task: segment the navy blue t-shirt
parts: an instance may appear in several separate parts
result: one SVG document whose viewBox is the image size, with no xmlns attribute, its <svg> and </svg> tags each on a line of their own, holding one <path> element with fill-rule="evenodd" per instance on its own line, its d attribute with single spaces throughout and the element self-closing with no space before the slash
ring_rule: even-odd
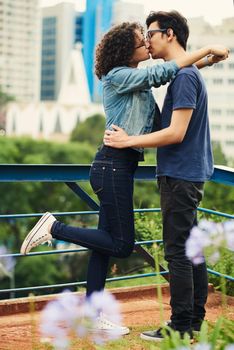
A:
<svg viewBox="0 0 234 350">
<path fill-rule="evenodd" d="M 206 87 L 199 71 L 194 65 L 180 70 L 168 87 L 161 115 L 161 128 L 164 129 L 170 125 L 173 110 L 188 108 L 193 110 L 192 116 L 185 136 L 181 144 L 174 144 L 158 148 L 157 153 L 157 176 L 167 176 L 194 182 L 202 182 L 209 179 L 213 172 L 213 160 L 210 136 L 208 116 L 207 95 Z"/>
</svg>

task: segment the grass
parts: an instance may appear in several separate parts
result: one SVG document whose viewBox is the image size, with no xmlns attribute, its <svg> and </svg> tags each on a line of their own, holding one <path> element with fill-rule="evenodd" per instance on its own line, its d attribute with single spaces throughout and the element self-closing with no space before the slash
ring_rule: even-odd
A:
<svg viewBox="0 0 234 350">
<path fill-rule="evenodd" d="M 189 339 L 185 340 L 180 340 L 178 333 L 173 332 L 170 338 L 166 338 L 163 342 L 153 342 L 142 340 L 140 337 L 140 333 L 147 329 L 144 327 L 140 326 L 136 326 L 131 328 L 130 334 L 118 340 L 106 343 L 105 345 L 96 345 L 88 340 L 73 341 L 69 349 L 70 350 L 133 350 L 163 350 L 178 349 L 184 346 L 192 349 L 194 347 L 189 345 Z M 200 336 L 195 337 L 195 344 L 199 341 L 203 343 L 209 342 L 212 346 L 212 350 L 223 350 L 225 346 L 234 342 L 234 337 L 233 330 L 234 322 L 223 318 L 219 318 L 216 323 L 209 324 L 205 324 L 201 333 Z M 33 350 L 52 350 L 53 348 L 49 345 L 39 345 L 33 348 Z M 155 329 L 155 325 L 154 327 L 147 327 L 148 330 Z"/>
<path fill-rule="evenodd" d="M 115 281 L 106 283 L 106 284 L 105 288 L 109 289 L 113 288 L 132 287 L 152 285 L 155 285 L 156 288 L 156 284 L 157 282 L 155 276 L 151 276 L 153 277 L 147 277 L 137 278 L 126 280 Z M 159 280 L 160 282 L 159 283 L 163 284 L 167 282 L 164 278 L 160 276 Z M 77 290 L 80 292 L 84 292 L 84 294 L 86 290 L 85 287 L 79 287 Z"/>
<path fill-rule="evenodd" d="M 151 285 L 156 284 L 156 277 L 154 276 L 150 277 L 147 277 L 137 278 L 126 280 L 116 281 L 108 283 L 107 283 L 106 287 L 108 288 L 129 287 L 147 285 Z M 160 283 L 164 283 L 167 281 L 162 277 L 160 277 Z"/>
<path fill-rule="evenodd" d="M 152 350 L 152 344 L 151 342 L 140 339 L 140 333 L 147 329 L 140 327 L 135 327 L 131 329 L 130 334 L 117 340 L 109 342 L 104 345 L 94 345 L 91 341 L 85 340 L 73 341 L 70 350 L 127 350 Z M 53 348 L 49 345 L 43 345 L 45 346 L 36 347 L 32 350 L 52 350 Z M 153 350 L 160 350 L 160 344 L 155 343 L 157 344 L 153 344 Z"/>
</svg>

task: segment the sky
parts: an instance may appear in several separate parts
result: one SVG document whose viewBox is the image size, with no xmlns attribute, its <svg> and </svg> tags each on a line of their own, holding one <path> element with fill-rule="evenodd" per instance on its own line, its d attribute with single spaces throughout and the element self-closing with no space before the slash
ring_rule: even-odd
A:
<svg viewBox="0 0 234 350">
<path fill-rule="evenodd" d="M 221 24 L 223 18 L 234 17 L 234 0 L 125 0 L 131 2 L 140 3 L 144 4 L 145 12 L 145 16 L 152 10 L 164 10 L 166 11 L 174 9 L 180 11 L 186 18 L 194 17 L 203 16 L 207 22 L 213 25 Z M 76 4 L 77 10 L 84 11 L 85 9 L 85 0 L 66 0 L 67 2 L 71 2 Z M 50 6 L 62 1 L 63 0 L 41 0 L 41 6 Z"/>
</svg>

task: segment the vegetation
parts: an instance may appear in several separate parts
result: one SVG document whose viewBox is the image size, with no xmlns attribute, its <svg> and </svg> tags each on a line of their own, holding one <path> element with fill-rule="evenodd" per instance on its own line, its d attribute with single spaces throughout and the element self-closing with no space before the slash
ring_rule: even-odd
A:
<svg viewBox="0 0 234 350">
<path fill-rule="evenodd" d="M 14 97 L 6 93 L 2 90 L 1 85 L 0 87 L 0 131 L 5 129 L 5 116 L 4 109 L 8 102 L 10 102 L 14 100 Z"/>
<path fill-rule="evenodd" d="M 96 152 L 96 145 L 101 142 L 104 125 L 103 116 L 95 115 L 77 126 L 71 137 L 72 142 L 64 144 L 45 141 L 36 141 L 29 138 L 14 138 L 0 137 L 0 163 L 27 164 L 90 164 Z M 41 213 L 46 211 L 59 212 L 70 212 L 89 209 L 87 205 L 62 183 L 26 183 L 0 183 L 1 199 L 1 215 L 8 214 L 18 214 Z M 36 256 L 28 258 L 18 257 L 15 269 L 15 279 L 16 287 L 24 287 L 80 281 L 85 281 L 86 275 L 88 253 L 63 255 Z M 0 244 L 5 245 L 11 252 L 18 252 L 25 235 L 36 222 L 38 218 L 0 219 Z M 205 196 L 200 206 L 232 214 L 234 205 L 234 187 L 208 182 L 205 188 Z M 136 229 L 136 240 L 142 240 L 161 239 L 161 232 L 162 226 L 160 214 L 154 213 L 143 214 L 135 213 Z M 159 195 L 155 181 L 144 182 L 136 181 L 135 185 L 134 204 L 135 208 L 160 208 Z M 151 269 L 138 254 L 134 253 L 131 259 L 112 259 L 110 264 L 109 277 L 114 277 L 124 274 L 150 272 Z M 75 225 L 90 226 L 96 227 L 97 222 L 97 216 L 76 216 L 63 217 L 64 222 Z M 214 268 L 223 273 L 234 275 L 233 266 L 233 259 L 231 253 L 224 251 L 224 258 Z M 219 145 L 214 145 L 216 163 L 225 165 L 227 162 Z M 155 150 L 145 150 L 145 164 L 155 164 Z M 96 196 L 93 193 L 88 183 L 81 183 L 82 188 L 96 200 Z M 9 278 L 5 277 L 1 282 L 2 289 L 9 288 Z M 221 280 L 213 275 L 210 280 L 219 287 Z M 160 251 L 160 263 L 167 267 L 163 257 L 163 251 L 161 246 Z M 227 286 L 228 293 L 233 293 L 231 286 L 228 281 Z M 153 253 L 153 247 L 148 245 L 149 252 Z M 50 292 L 60 291 L 51 288 Z M 2 295 L 3 298 L 10 295 Z M 217 218 L 212 216 L 212 220 Z M 75 268 L 79 264 L 79 269 Z"/>
<path fill-rule="evenodd" d="M 76 127 L 74 129 L 71 134 L 71 141 L 82 142 L 86 142 L 95 147 L 95 148 L 102 143 L 103 134 L 105 129 L 105 119 L 103 115 L 99 114 L 96 114 L 88 118 L 82 123 L 78 123 Z"/>
<path fill-rule="evenodd" d="M 216 323 L 208 323 L 204 322 L 201 333 L 195 337 L 195 344 L 191 345 L 188 339 L 180 339 L 177 332 L 171 332 L 171 336 L 166 337 L 164 341 L 160 342 L 154 342 L 143 340 L 139 337 L 140 333 L 146 330 L 146 328 L 141 326 L 137 326 L 131 327 L 129 335 L 113 341 L 110 341 L 102 345 L 97 345 L 87 339 L 73 340 L 71 345 L 70 350 L 75 350 L 79 349 L 84 350 L 121 350 L 125 349 L 132 350 L 169 350 L 178 349 L 189 350 L 193 348 L 203 350 L 228 350 L 228 346 L 233 345 L 234 339 L 233 331 L 234 321 L 222 318 L 219 318 Z M 43 344 L 36 341 L 36 339 L 32 339 L 33 350 L 54 350 L 56 349 L 47 343 Z M 155 330 L 155 324 L 151 325 L 149 323 L 147 330 Z M 230 350 L 232 350 L 231 346 Z"/>
<path fill-rule="evenodd" d="M 4 106 L 9 102 L 13 101 L 14 99 L 14 97 L 4 92 L 3 91 L 1 87 L 0 88 L 0 108 Z"/>
</svg>

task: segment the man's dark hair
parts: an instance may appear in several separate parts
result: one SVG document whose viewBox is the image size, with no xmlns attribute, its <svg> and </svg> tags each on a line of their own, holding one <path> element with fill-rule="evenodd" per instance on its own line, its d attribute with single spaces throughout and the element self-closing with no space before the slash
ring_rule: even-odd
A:
<svg viewBox="0 0 234 350">
<path fill-rule="evenodd" d="M 171 28 L 176 36 L 177 40 L 182 47 L 186 50 L 187 41 L 189 34 L 189 29 L 186 18 L 182 16 L 179 12 L 175 11 L 165 12 L 163 11 L 155 12 L 151 11 L 146 20 L 147 29 L 149 27 L 151 23 L 156 22 L 158 23 L 160 29 L 166 29 Z"/>
<path fill-rule="evenodd" d="M 140 30 L 143 34 L 143 27 L 139 23 L 135 22 L 131 23 L 125 22 L 120 25 L 117 25 L 112 28 L 105 34 L 100 43 L 96 46 L 95 65 L 95 73 L 100 80 L 102 75 L 106 75 L 109 71 L 115 67 L 124 66 L 128 66 L 135 50 L 136 42 L 136 35 L 135 31 Z"/>
</svg>

